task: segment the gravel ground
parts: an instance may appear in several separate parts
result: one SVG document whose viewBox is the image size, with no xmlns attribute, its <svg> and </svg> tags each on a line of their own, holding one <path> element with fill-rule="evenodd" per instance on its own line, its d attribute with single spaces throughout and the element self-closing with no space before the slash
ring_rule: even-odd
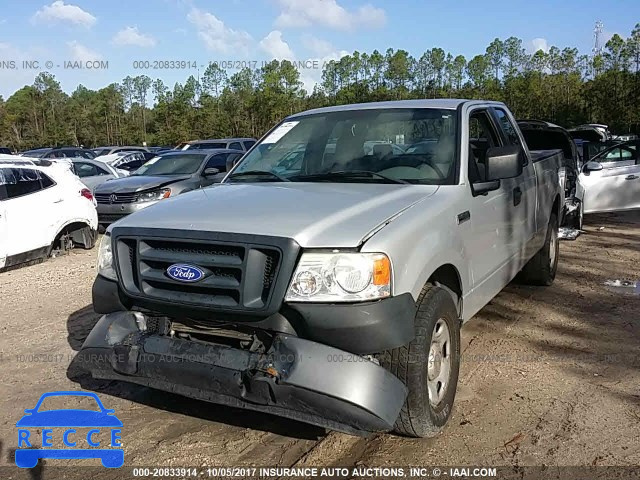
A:
<svg viewBox="0 0 640 480">
<path fill-rule="evenodd" d="M 45 472 L 62 461 L 45 461 L 29 476 L 12 466 L 17 440 L 15 424 L 25 409 L 33 407 L 43 391 L 94 389 L 108 408 L 114 408 L 124 424 L 125 465 L 176 466 L 437 465 L 529 466 L 534 465 L 640 465 L 640 295 L 604 287 L 605 280 L 640 280 L 640 213 L 587 216 L 585 233 L 576 240 L 562 242 L 558 277 L 551 288 L 510 285 L 462 329 L 463 356 L 456 404 L 447 428 L 435 439 L 414 440 L 390 434 L 366 438 L 350 436 L 267 415 L 236 410 L 124 383 L 82 380 L 69 364 L 98 317 L 91 309 L 91 286 L 95 273 L 95 251 L 78 251 L 40 264 L 0 274 L 0 360 L 2 368 L 0 407 L 0 465 L 5 478 L 55 478 Z M 99 470 L 94 478 L 129 478 L 121 471 Z"/>
</svg>

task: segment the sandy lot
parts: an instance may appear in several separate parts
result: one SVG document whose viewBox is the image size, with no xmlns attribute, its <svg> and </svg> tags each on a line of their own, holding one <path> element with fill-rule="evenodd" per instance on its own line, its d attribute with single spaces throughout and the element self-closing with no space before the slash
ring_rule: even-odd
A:
<svg viewBox="0 0 640 480">
<path fill-rule="evenodd" d="M 78 251 L 40 264 L 0 274 L 0 364 L 2 368 L 0 407 L 0 463 L 3 478 L 55 478 L 45 473 L 60 461 L 43 461 L 36 472 L 28 474 L 12 466 L 17 440 L 15 423 L 27 408 L 32 408 L 43 392 L 58 390 L 94 389 L 108 408 L 114 408 L 124 427 L 125 466 L 160 466 L 425 465 L 605 465 L 640 466 L 640 295 L 612 291 L 603 285 L 608 279 L 640 280 L 640 213 L 586 217 L 586 232 L 575 241 L 562 242 L 558 277 L 551 288 L 510 285 L 462 329 L 463 358 L 455 409 L 447 427 L 438 438 L 422 440 L 409 439 L 390 434 L 364 438 L 334 433 L 276 417 L 209 404 L 129 384 L 92 381 L 68 366 L 98 317 L 91 309 L 91 286 L 95 273 L 95 251 Z M 99 470 L 95 478 L 129 478 L 131 471 Z M 79 470 L 66 475 L 87 476 Z"/>
</svg>

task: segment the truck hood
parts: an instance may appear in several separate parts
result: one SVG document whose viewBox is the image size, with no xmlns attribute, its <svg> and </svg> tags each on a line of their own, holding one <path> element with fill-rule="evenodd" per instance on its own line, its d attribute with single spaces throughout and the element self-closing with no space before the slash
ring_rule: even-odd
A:
<svg viewBox="0 0 640 480">
<path fill-rule="evenodd" d="M 278 183 L 258 184 L 219 184 L 212 187 L 191 192 L 161 202 L 124 218 L 116 223 L 114 227 L 137 227 L 211 231 L 274 236 L 292 238 L 303 247 L 355 247 L 362 243 L 363 239 L 400 213 L 416 203 L 434 194 L 438 186 L 418 185 L 332 183 L 296 183 L 286 184 Z"/>
<path fill-rule="evenodd" d="M 137 176 L 133 175 L 126 177 L 107 181 L 96 188 L 95 193 L 105 194 L 118 193 L 133 193 L 166 186 L 176 182 L 191 178 L 187 175 L 155 176 Z"/>
</svg>

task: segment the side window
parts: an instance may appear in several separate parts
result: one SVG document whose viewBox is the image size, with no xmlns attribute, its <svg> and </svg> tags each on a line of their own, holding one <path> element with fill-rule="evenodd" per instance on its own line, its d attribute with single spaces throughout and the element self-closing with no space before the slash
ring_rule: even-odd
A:
<svg viewBox="0 0 640 480">
<path fill-rule="evenodd" d="M 226 162 L 228 154 L 222 153 L 224 154 L 218 154 L 211 157 L 206 163 L 205 168 L 218 168 L 221 172 L 226 170 Z"/>
<path fill-rule="evenodd" d="M 76 173 L 78 177 L 83 178 L 98 175 L 97 168 L 92 164 L 87 163 L 83 162 L 74 162 L 74 168 Z"/>
<path fill-rule="evenodd" d="M 637 153 L 634 149 L 622 146 L 617 148 L 613 149 L 598 160 L 603 163 L 626 162 L 637 160 Z"/>
<path fill-rule="evenodd" d="M 252 140 L 248 141 L 244 141 L 243 143 L 246 150 L 249 150 L 256 142 Z"/>
<path fill-rule="evenodd" d="M 488 149 L 500 145 L 497 133 L 486 110 L 480 110 L 472 113 L 469 119 L 469 179 L 471 183 L 486 181 L 486 157 Z"/>
<path fill-rule="evenodd" d="M 49 187 L 54 185 L 55 183 L 52 179 L 45 174 L 44 173 L 40 173 L 41 177 L 41 185 L 42 189 L 45 189 Z"/>
<path fill-rule="evenodd" d="M 507 138 L 508 144 L 513 145 L 521 145 L 520 140 L 518 136 L 515 128 L 504 110 L 497 108 L 494 111 L 502 129 L 505 134 Z"/>
<path fill-rule="evenodd" d="M 41 182 L 42 176 L 39 171 L 30 169 L 20 168 L 13 168 L 9 169 L 5 169 L 6 193 L 8 199 L 14 198 L 34 193 L 44 188 Z"/>
<path fill-rule="evenodd" d="M 243 150 L 242 145 L 239 143 L 241 142 L 233 142 L 229 144 L 228 148 L 230 149 L 239 150 Z"/>
<path fill-rule="evenodd" d="M 13 178 L 12 169 L 6 168 L 0 168 L 0 201 L 7 199 L 7 185 L 11 180 Z"/>
</svg>

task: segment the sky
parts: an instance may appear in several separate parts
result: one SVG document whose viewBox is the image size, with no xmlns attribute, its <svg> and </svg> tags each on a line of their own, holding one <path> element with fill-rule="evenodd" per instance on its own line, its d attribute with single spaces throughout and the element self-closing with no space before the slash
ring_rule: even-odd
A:
<svg viewBox="0 0 640 480">
<path fill-rule="evenodd" d="M 640 1 L 546 0 L 436 1 L 424 0 L 57 0 L 0 0 L 0 94 L 6 99 L 19 88 L 31 83 L 41 70 L 53 73 L 65 92 L 70 93 L 80 84 L 96 90 L 127 76 L 144 75 L 161 79 L 170 87 L 192 75 L 199 78 L 209 62 L 216 61 L 222 66 L 257 66 L 273 58 L 303 61 L 307 68 L 301 68 L 301 79 L 309 90 L 320 80 L 322 63 L 355 51 L 370 52 L 377 49 L 384 53 L 387 48 L 404 49 L 417 58 L 427 49 L 439 47 L 455 55 L 462 54 L 468 59 L 483 52 L 492 39 L 514 36 L 522 39 L 527 50 L 548 49 L 551 45 L 577 47 L 581 53 L 590 53 L 593 43 L 593 28 L 598 19 L 604 24 L 603 42 L 616 32 L 626 38 L 640 18 Z"/>
</svg>

